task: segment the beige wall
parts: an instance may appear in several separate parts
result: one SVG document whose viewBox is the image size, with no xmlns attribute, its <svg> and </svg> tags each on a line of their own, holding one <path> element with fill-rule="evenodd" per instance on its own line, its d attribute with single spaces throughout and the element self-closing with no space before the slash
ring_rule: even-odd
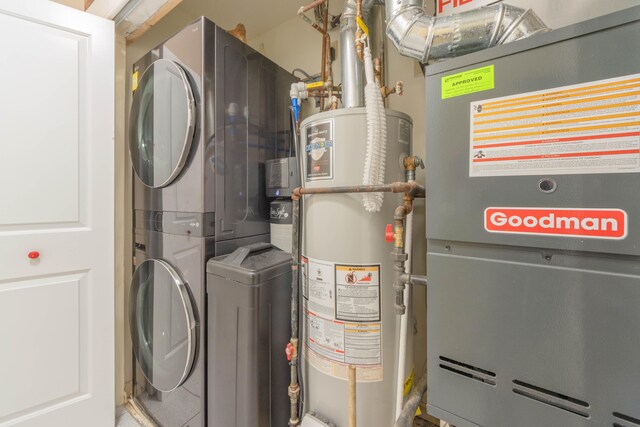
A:
<svg viewBox="0 0 640 427">
<path fill-rule="evenodd" d="M 54 1 L 61 4 L 80 10 L 84 11 L 84 4 L 85 0 L 52 0 Z"/>
<path fill-rule="evenodd" d="M 115 228 L 116 232 L 115 241 L 115 271 L 116 349 L 116 405 L 125 403 L 130 387 L 126 386 L 127 379 L 131 379 L 131 342 L 128 324 L 128 285 L 130 280 L 131 240 L 131 223 L 130 170 L 125 139 L 125 110 L 126 102 L 125 85 L 126 42 L 123 36 L 116 36 L 115 51 L 116 102 L 115 109 L 116 120 L 115 139 L 115 160 L 116 166 L 115 199 Z"/>
</svg>

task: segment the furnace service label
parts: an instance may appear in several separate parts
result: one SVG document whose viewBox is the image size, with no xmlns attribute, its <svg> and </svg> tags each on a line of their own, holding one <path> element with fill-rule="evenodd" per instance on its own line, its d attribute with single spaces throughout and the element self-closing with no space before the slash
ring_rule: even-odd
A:
<svg viewBox="0 0 640 427">
<path fill-rule="evenodd" d="M 469 177 L 506 176 L 552 174 L 583 174 L 640 172 L 640 74 L 628 76 L 474 102 L 470 104 L 470 138 Z"/>
<path fill-rule="evenodd" d="M 371 382 L 382 381 L 382 338 L 380 318 L 380 264 L 358 265 L 337 264 L 302 256 L 301 260 L 302 268 L 303 312 L 304 320 L 303 324 L 304 348 L 306 358 L 313 367 L 328 375 L 346 380 L 348 376 L 348 366 L 352 364 L 357 367 L 357 382 Z"/>
</svg>

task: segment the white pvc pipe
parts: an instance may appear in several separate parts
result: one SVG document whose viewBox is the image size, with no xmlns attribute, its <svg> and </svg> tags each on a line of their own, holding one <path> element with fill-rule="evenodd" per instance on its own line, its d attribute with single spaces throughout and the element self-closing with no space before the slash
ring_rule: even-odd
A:
<svg viewBox="0 0 640 427">
<path fill-rule="evenodd" d="M 399 337 L 400 339 L 398 351 L 398 363 L 396 393 L 396 402 L 395 419 L 397 420 L 402 410 L 404 402 L 404 386 L 406 365 L 409 321 L 412 312 L 411 308 L 411 284 L 407 283 L 404 290 L 404 304 L 407 308 L 404 313 L 400 318 L 400 332 Z M 412 239 L 413 217 L 413 212 L 406 216 L 405 233 L 405 250 L 408 255 L 408 258 L 405 264 L 405 273 L 411 273 L 412 265 Z"/>
</svg>

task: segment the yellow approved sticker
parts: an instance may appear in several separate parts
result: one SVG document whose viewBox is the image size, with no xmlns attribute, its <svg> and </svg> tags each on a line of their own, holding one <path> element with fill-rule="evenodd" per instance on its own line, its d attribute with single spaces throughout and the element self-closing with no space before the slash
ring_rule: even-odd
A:
<svg viewBox="0 0 640 427">
<path fill-rule="evenodd" d="M 474 93 L 494 89 L 494 65 L 490 65 L 485 67 L 475 69 L 447 76 L 442 77 L 442 99 L 446 99 Z"/>
<path fill-rule="evenodd" d="M 135 71 L 132 75 L 132 91 L 134 91 L 137 89 L 138 85 L 138 71 Z"/>
</svg>

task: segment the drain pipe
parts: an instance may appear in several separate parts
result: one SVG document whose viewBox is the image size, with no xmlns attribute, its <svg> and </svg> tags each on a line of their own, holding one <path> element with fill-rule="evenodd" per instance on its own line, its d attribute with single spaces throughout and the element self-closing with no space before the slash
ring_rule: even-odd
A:
<svg viewBox="0 0 640 427">
<path fill-rule="evenodd" d="M 412 427 L 416 412 L 423 395 L 427 389 L 427 366 L 425 365 L 424 373 L 415 385 L 408 397 L 407 401 L 394 426 L 395 427 Z"/>
</svg>

